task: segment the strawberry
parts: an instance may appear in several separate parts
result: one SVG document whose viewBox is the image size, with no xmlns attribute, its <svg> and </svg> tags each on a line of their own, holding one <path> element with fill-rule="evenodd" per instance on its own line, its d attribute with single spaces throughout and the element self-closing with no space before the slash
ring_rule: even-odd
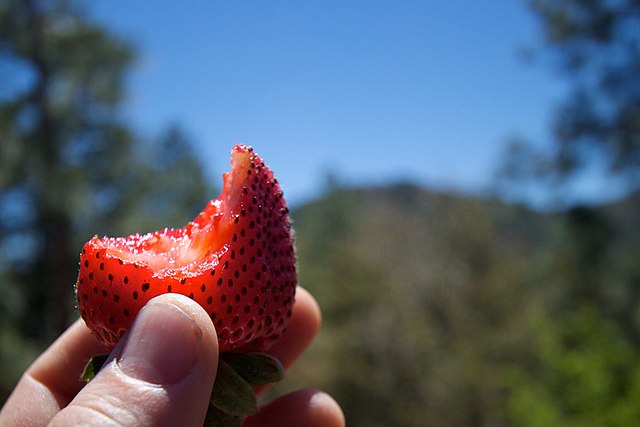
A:
<svg viewBox="0 0 640 427">
<path fill-rule="evenodd" d="M 218 198 L 209 202 L 201 213 L 183 228 L 162 230 L 142 235 L 136 234 L 123 238 L 95 237 L 85 244 L 80 259 L 80 268 L 76 291 L 79 312 L 88 326 L 103 343 L 113 347 L 130 325 L 138 312 L 150 299 L 164 293 L 179 293 L 194 299 L 209 313 L 216 327 L 221 352 L 265 351 L 283 332 L 290 317 L 297 282 L 291 224 L 287 207 L 278 183 L 273 174 L 251 147 L 237 145 L 232 149 L 231 160 L 232 170 L 223 175 L 223 190 Z"/>
</svg>

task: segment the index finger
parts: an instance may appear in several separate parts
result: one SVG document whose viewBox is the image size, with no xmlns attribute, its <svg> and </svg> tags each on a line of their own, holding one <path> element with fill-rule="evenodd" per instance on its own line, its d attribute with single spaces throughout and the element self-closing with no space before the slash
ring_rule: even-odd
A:
<svg viewBox="0 0 640 427">
<path fill-rule="evenodd" d="M 292 316 L 285 332 L 279 340 L 268 351 L 268 353 L 278 358 L 286 370 L 303 352 L 304 352 L 314 339 L 319 331 L 321 325 L 322 319 L 320 307 L 314 297 L 304 288 L 298 286 L 296 292 L 296 299 L 292 309 Z"/>
</svg>

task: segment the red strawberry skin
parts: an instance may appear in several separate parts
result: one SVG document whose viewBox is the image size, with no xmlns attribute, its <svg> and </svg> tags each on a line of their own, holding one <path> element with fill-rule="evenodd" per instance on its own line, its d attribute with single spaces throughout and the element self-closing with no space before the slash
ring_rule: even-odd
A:
<svg viewBox="0 0 640 427">
<path fill-rule="evenodd" d="M 80 259 L 80 269 L 76 287 L 78 308 L 87 325 L 102 342 L 112 348 L 131 324 L 139 310 L 152 298 L 164 293 L 178 293 L 194 299 L 209 313 L 218 333 L 220 351 L 265 351 L 282 335 L 290 318 L 297 283 L 291 223 L 288 210 L 279 185 L 273 174 L 251 147 L 238 145 L 233 148 L 231 157 L 232 169 L 223 175 L 224 187 L 219 197 L 211 201 L 197 217 L 182 229 L 167 229 L 143 235 L 136 234 L 123 238 L 95 237 L 85 244 Z"/>
</svg>

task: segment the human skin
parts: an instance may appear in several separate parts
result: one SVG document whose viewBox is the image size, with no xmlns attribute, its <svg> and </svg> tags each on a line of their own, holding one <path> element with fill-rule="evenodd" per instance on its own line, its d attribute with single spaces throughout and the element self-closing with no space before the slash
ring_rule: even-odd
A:
<svg viewBox="0 0 640 427">
<path fill-rule="evenodd" d="M 218 345 L 214 326 L 204 309 L 187 297 L 175 294 L 165 294 L 152 299 L 139 314 L 131 328 L 111 353 L 103 368 L 88 385 L 80 377 L 88 359 L 94 355 L 108 353 L 108 349 L 94 337 L 80 318 L 50 346 L 25 372 L 0 412 L 0 426 L 84 425 L 159 426 L 167 425 L 202 426 L 215 377 L 218 360 Z M 344 416 L 338 404 L 327 394 L 314 390 L 301 390 L 281 397 L 262 406 L 258 413 L 245 419 L 244 426 L 344 426 Z M 321 317 L 318 305 L 307 291 L 299 287 L 287 331 L 268 352 L 279 358 L 286 370 L 304 352 L 319 330 Z"/>
</svg>

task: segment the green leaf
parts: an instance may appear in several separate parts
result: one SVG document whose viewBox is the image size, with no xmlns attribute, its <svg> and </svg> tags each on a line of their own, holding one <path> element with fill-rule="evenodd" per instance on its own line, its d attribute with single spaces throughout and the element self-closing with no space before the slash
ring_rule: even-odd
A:
<svg viewBox="0 0 640 427">
<path fill-rule="evenodd" d="M 88 382 L 92 380 L 102 367 L 106 361 L 110 354 L 103 354 L 101 355 L 97 355 L 92 357 L 87 363 L 84 369 L 82 376 L 83 379 Z"/>
<path fill-rule="evenodd" d="M 241 427 L 243 418 L 242 416 L 235 415 L 231 415 L 217 408 L 210 401 L 204 424 L 204 427 Z"/>
<path fill-rule="evenodd" d="M 236 372 L 222 359 L 220 359 L 213 391 L 212 394 L 211 403 L 218 409 L 232 416 L 242 416 L 256 413 L 258 409 L 257 402 L 252 386 Z"/>
<path fill-rule="evenodd" d="M 269 355 L 261 353 L 224 353 L 220 356 L 226 363 L 246 381 L 252 385 L 258 385 L 276 382 L 280 381 L 284 376 L 284 370 L 282 365 L 278 359 Z"/>
</svg>

